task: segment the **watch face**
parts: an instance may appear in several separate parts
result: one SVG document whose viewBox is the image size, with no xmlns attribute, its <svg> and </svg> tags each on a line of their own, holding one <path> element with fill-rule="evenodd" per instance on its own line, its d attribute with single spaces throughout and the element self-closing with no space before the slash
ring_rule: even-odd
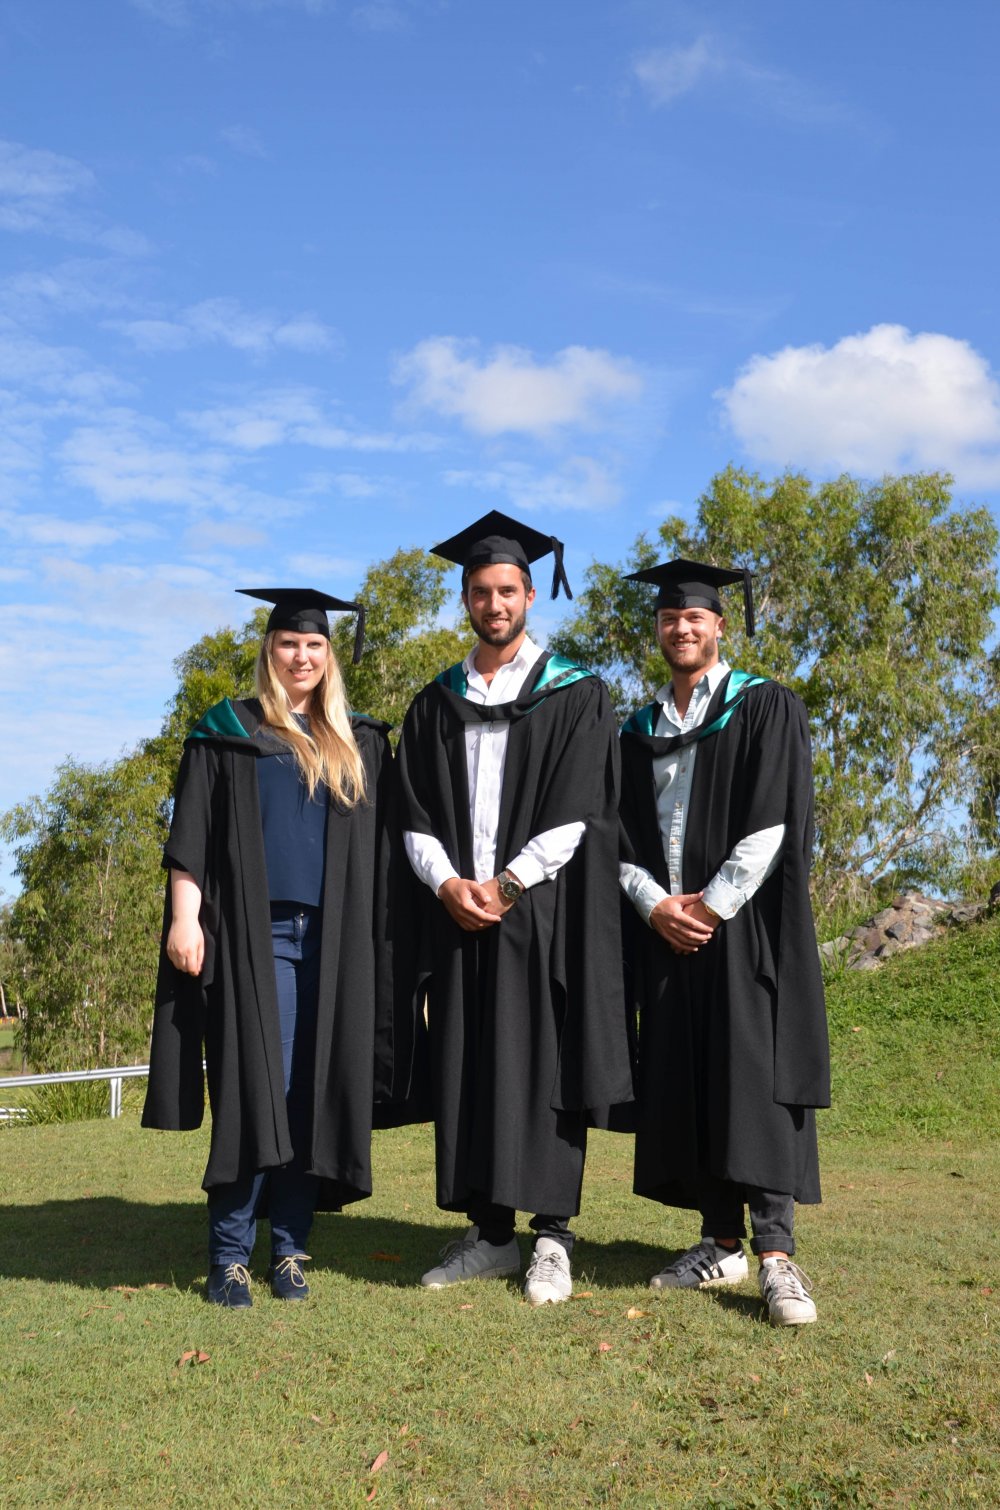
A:
<svg viewBox="0 0 1000 1510">
<path fill-rule="evenodd" d="M 505 876 L 499 883 L 498 888 L 505 901 L 512 902 L 517 900 L 521 893 L 522 889 L 518 883 L 511 878 Z"/>
</svg>

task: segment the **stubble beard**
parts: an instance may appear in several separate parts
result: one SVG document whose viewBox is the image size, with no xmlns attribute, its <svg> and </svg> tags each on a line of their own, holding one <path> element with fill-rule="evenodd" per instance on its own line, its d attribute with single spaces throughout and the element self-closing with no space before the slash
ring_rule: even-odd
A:
<svg viewBox="0 0 1000 1510">
<path fill-rule="evenodd" d="M 515 641 L 526 629 L 526 612 L 522 612 L 504 628 L 491 629 L 481 617 L 478 621 L 470 612 L 470 622 L 479 639 L 492 648 L 503 648 Z"/>
</svg>

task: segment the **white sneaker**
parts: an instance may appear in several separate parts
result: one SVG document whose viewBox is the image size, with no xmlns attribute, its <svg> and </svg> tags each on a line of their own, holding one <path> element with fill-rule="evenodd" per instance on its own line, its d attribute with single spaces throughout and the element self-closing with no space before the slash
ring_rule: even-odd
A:
<svg viewBox="0 0 1000 1510">
<path fill-rule="evenodd" d="M 729 1250 L 717 1244 L 713 1238 L 707 1237 L 683 1253 L 650 1280 L 649 1287 L 655 1290 L 670 1288 L 706 1288 L 735 1286 L 744 1281 L 749 1275 L 748 1263 L 741 1244 L 734 1250 Z"/>
<path fill-rule="evenodd" d="M 815 1322 L 817 1318 L 816 1306 L 810 1297 L 811 1286 L 806 1274 L 788 1257 L 770 1257 L 763 1260 L 758 1279 L 761 1294 L 768 1306 L 770 1323 L 777 1326 L 799 1325 Z"/>
<path fill-rule="evenodd" d="M 499 1247 L 480 1239 L 478 1226 L 472 1225 L 464 1237 L 445 1246 L 441 1251 L 442 1264 L 424 1273 L 421 1283 L 425 1288 L 436 1289 L 476 1278 L 501 1277 L 520 1272 L 520 1254 L 516 1238 Z"/>
<path fill-rule="evenodd" d="M 572 1293 L 572 1282 L 569 1256 L 563 1246 L 552 1238 L 540 1237 L 536 1242 L 532 1261 L 527 1271 L 524 1292 L 526 1298 L 533 1307 L 548 1303 L 558 1303 L 569 1299 Z"/>
</svg>

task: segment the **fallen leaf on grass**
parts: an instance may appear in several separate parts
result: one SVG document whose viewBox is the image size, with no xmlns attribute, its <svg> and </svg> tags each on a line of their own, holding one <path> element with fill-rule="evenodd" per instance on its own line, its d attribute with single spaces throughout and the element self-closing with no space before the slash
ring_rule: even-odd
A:
<svg viewBox="0 0 1000 1510">
<path fill-rule="evenodd" d="M 862 1030 L 860 1026 L 855 1026 L 851 1028 L 851 1033 L 860 1033 Z"/>
<path fill-rule="evenodd" d="M 463 1311 L 470 1311 L 474 1309 L 473 1303 L 464 1303 L 458 1307 L 458 1310 Z"/>
<path fill-rule="evenodd" d="M 592 1308 L 588 1308 L 587 1314 L 597 1317 L 605 1317 L 608 1313 L 604 1310 Z"/>
<path fill-rule="evenodd" d="M 109 1287 L 112 1292 L 121 1293 L 130 1299 L 134 1294 L 139 1293 L 139 1287 L 134 1287 L 126 1285 L 117 1285 Z"/>
<path fill-rule="evenodd" d="M 577 1416 L 569 1425 L 569 1430 L 574 1430 L 582 1424 L 585 1419 L 581 1416 Z"/>
<path fill-rule="evenodd" d="M 598 1352 L 603 1353 L 608 1352 L 612 1350 L 612 1344 L 605 1341 L 603 1341 L 598 1344 Z"/>
<path fill-rule="evenodd" d="M 308 1418 L 316 1424 L 321 1426 L 324 1425 L 323 1419 L 314 1413 L 310 1413 Z"/>
<path fill-rule="evenodd" d="M 980 1293 L 984 1296 L 989 1296 L 993 1294 L 993 1287 L 989 1286 L 985 1286 L 981 1288 Z"/>
<path fill-rule="evenodd" d="M 874 1382 L 873 1376 L 867 1370 L 864 1375 L 865 1382 L 868 1387 L 872 1386 Z"/>
<path fill-rule="evenodd" d="M 396 1263 L 402 1261 L 401 1255 L 384 1251 L 378 1250 L 373 1252 L 369 1255 L 370 1259 L 377 1261 L 390 1262 Z"/>
<path fill-rule="evenodd" d="M 71 1417 L 77 1412 L 77 1408 L 74 1404 L 67 1412 L 67 1417 Z"/>
<path fill-rule="evenodd" d="M 171 1456 L 169 1450 L 163 1448 L 156 1456 L 164 1462 L 166 1466 L 169 1466 L 171 1462 Z"/>
<path fill-rule="evenodd" d="M 577 1292 L 572 1295 L 571 1299 L 576 1300 L 580 1300 L 588 1298 L 593 1298 L 592 1292 L 588 1291 L 584 1291 L 580 1292 Z"/>
<path fill-rule="evenodd" d="M 389 1454 L 387 1450 L 383 1450 L 377 1456 L 370 1467 L 369 1472 L 373 1475 L 379 1472 L 387 1463 L 389 1459 Z"/>
<path fill-rule="evenodd" d="M 716 1413 L 719 1409 L 718 1401 L 713 1397 L 709 1396 L 700 1397 L 699 1402 L 705 1409 Z"/>
<path fill-rule="evenodd" d="M 409 1431 L 409 1427 L 408 1423 L 405 1423 L 399 1427 L 398 1435 L 401 1437 L 405 1436 Z"/>
<path fill-rule="evenodd" d="M 366 1497 L 366 1502 L 370 1502 L 374 1500 L 377 1493 L 377 1486 L 374 1486 Z"/>
<path fill-rule="evenodd" d="M 165 1282 L 148 1282 L 143 1287 L 144 1289 L 151 1290 L 166 1290 L 170 1288 L 169 1284 Z"/>
<path fill-rule="evenodd" d="M 630 1307 L 625 1313 L 627 1319 L 637 1319 L 646 1317 L 651 1314 L 636 1307 Z"/>
<path fill-rule="evenodd" d="M 757 1374 L 750 1374 L 749 1378 L 752 1383 L 759 1384 L 761 1381 L 761 1376 Z"/>
<path fill-rule="evenodd" d="M 210 1361 L 210 1355 L 198 1349 L 191 1349 L 184 1352 L 177 1361 L 175 1367 L 179 1368 L 189 1364 L 200 1365 Z"/>
</svg>

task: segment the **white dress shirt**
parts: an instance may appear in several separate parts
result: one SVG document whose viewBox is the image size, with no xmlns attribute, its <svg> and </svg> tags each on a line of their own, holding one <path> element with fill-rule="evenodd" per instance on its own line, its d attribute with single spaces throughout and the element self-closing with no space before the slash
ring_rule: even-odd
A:
<svg viewBox="0 0 1000 1510">
<path fill-rule="evenodd" d="M 668 895 L 681 895 L 684 843 L 698 742 L 652 759 L 661 840 L 671 888 L 668 894 L 644 867 L 623 862 L 620 866 L 620 885 L 647 923 L 654 907 Z M 781 824 L 750 834 L 739 841 L 714 877 L 704 887 L 702 901 L 722 919 L 732 918 L 776 868 L 786 827 Z M 684 717 L 677 712 L 672 683 L 660 688 L 654 697 L 661 704 L 654 733 L 662 738 L 686 732 L 703 724 L 711 698 L 731 668 L 722 661 L 707 671 L 694 686 Z"/>
<path fill-rule="evenodd" d="M 498 868 L 496 850 L 509 721 L 467 723 L 465 737 L 473 848 L 474 879 L 481 883 L 493 878 L 501 868 L 509 868 L 526 889 L 555 875 L 572 857 L 586 829 L 582 821 L 567 823 L 533 836 L 518 855 L 506 858 Z M 462 663 L 468 682 L 466 697 L 477 704 L 490 705 L 514 701 L 524 687 L 542 650 L 526 636 L 514 658 L 498 668 L 488 685 L 475 667 L 476 646 Z M 409 830 L 403 835 L 407 854 L 416 875 L 437 894 L 443 882 L 458 875 L 441 842 L 433 836 Z"/>
</svg>

